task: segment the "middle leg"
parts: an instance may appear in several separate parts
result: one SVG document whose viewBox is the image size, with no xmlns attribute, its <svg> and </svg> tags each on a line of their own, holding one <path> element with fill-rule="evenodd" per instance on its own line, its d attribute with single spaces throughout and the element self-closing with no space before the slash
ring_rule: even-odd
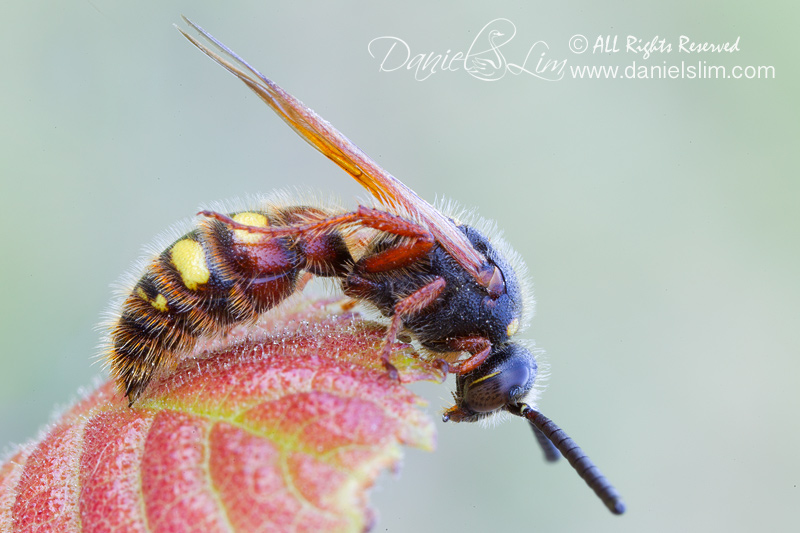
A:
<svg viewBox="0 0 800 533">
<path fill-rule="evenodd" d="M 404 317 L 423 310 L 436 300 L 445 288 L 446 282 L 442 277 L 436 277 L 430 282 L 397 302 L 394 307 L 391 322 L 384 339 L 380 354 L 382 362 L 388 373 L 389 378 L 393 380 L 399 380 L 399 375 L 396 368 L 391 363 L 389 359 L 392 347 L 399 331 Z"/>
</svg>

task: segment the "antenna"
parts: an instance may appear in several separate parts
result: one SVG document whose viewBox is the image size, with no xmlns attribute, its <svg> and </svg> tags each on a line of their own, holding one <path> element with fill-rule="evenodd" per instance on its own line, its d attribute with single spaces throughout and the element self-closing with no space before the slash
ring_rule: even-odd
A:
<svg viewBox="0 0 800 533">
<path fill-rule="evenodd" d="M 543 452 L 545 460 L 548 462 L 556 462 L 561 458 L 561 454 L 559 451 L 546 435 L 531 422 L 530 421 L 530 426 Z"/>
<path fill-rule="evenodd" d="M 546 457 L 550 461 L 558 459 L 550 459 L 553 454 L 551 446 L 546 445 L 539 435 L 546 438 L 567 460 L 612 513 L 619 515 L 625 513 L 625 505 L 619 493 L 591 460 L 575 442 L 560 428 L 553 421 L 524 403 L 519 403 L 506 406 L 508 411 L 529 421 L 542 447 Z"/>
</svg>

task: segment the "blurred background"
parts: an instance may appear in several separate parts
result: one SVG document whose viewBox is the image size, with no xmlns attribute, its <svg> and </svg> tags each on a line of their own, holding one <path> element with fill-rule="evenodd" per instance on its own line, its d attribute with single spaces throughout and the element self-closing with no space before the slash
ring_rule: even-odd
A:
<svg viewBox="0 0 800 533">
<path fill-rule="evenodd" d="M 375 531 L 709 531 L 794 530 L 800 522 L 800 345 L 798 68 L 796 46 L 797 5 L 714 2 L 579 3 L 485 2 L 467 7 L 455 2 L 164 2 L 125 4 L 103 0 L 58 2 L 7 2 L 0 10 L 0 116 L 0 222 L 3 250 L 0 271 L 0 445 L 25 442 L 102 371 L 91 359 L 99 334 L 93 329 L 111 296 L 110 286 L 159 232 L 210 202 L 299 184 L 335 194 L 352 204 L 365 193 L 340 170 L 301 141 L 248 90 L 188 44 L 171 25 L 185 13 L 338 127 L 377 161 L 428 200 L 445 195 L 497 222 L 531 269 L 537 301 L 536 316 L 526 334 L 548 353 L 552 375 L 539 407 L 573 436 L 620 489 L 630 509 L 624 517 L 611 516 L 566 463 L 545 465 L 525 423 L 511 421 L 489 430 L 463 424 L 440 425 L 437 453 L 408 452 L 400 476 L 386 476 L 372 494 L 379 516 Z M 549 82 L 524 73 L 485 83 L 461 71 L 435 73 L 421 82 L 406 68 L 382 73 L 367 44 L 378 36 L 398 36 L 417 54 L 465 51 L 487 23 L 502 16 L 515 24 L 517 35 L 502 50 L 508 61 L 519 64 L 534 41 L 547 42 L 547 58 L 566 62 L 563 79 Z M 678 65 L 773 66 L 775 79 L 573 79 L 569 69 L 578 66 Z M 676 51 L 680 34 L 704 43 L 740 40 L 738 53 L 687 56 Z M 665 38 L 674 50 L 643 57 L 623 51 L 628 34 L 646 41 Z M 448 387 L 420 386 L 436 419 L 449 400 Z M 616 36 L 620 52 L 591 51 L 599 36 Z M 567 45 L 576 33 L 587 37 L 590 50 L 576 55 Z"/>
</svg>

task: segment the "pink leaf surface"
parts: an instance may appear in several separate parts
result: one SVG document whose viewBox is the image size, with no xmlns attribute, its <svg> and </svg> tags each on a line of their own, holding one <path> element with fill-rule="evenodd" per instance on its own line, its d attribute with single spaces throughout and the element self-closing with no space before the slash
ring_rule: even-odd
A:
<svg viewBox="0 0 800 533">
<path fill-rule="evenodd" d="M 110 382 L 102 385 L 62 415 L 40 441 L 23 446 L 0 467 L 0 532 L 224 532 L 364 530 L 373 521 L 366 492 L 382 469 L 392 467 L 400 457 L 400 444 L 432 450 L 436 439 L 432 421 L 420 411 L 421 400 L 399 384 L 388 379 L 378 356 L 384 329 L 349 310 L 348 300 L 300 300 L 282 305 L 253 326 L 236 328 L 223 338 L 208 339 L 173 371 L 158 378 L 131 410 Z M 443 375 L 408 346 L 397 343 L 391 357 L 404 382 L 444 379 Z"/>
</svg>

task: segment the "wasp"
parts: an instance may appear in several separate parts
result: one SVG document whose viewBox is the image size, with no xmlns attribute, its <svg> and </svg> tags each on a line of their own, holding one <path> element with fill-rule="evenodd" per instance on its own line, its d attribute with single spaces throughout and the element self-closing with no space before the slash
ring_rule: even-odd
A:
<svg viewBox="0 0 800 533">
<path fill-rule="evenodd" d="M 389 360 L 392 345 L 401 333 L 411 336 L 445 370 L 456 375 L 455 405 L 444 412 L 443 421 L 474 422 L 503 411 L 527 419 L 550 461 L 564 455 L 613 513 L 621 514 L 625 508 L 619 494 L 569 436 L 526 402 L 537 376 L 537 363 L 530 349 L 513 341 L 532 305 L 521 261 L 513 252 L 484 235 L 482 231 L 444 215 L 377 164 L 335 128 L 200 27 L 184 18 L 197 34 L 196 38 L 178 29 L 197 48 L 242 81 L 302 138 L 338 165 L 374 196 L 378 207 L 360 206 L 352 212 L 323 206 L 274 204 L 232 213 L 202 211 L 197 226 L 164 249 L 148 265 L 125 298 L 111 328 L 106 357 L 116 381 L 132 407 L 158 372 L 168 369 L 203 336 L 219 334 L 237 324 L 250 322 L 295 292 L 307 275 L 337 279 L 345 295 L 372 306 L 390 320 L 380 354 L 389 379 L 398 380 L 398 373 Z"/>
</svg>

